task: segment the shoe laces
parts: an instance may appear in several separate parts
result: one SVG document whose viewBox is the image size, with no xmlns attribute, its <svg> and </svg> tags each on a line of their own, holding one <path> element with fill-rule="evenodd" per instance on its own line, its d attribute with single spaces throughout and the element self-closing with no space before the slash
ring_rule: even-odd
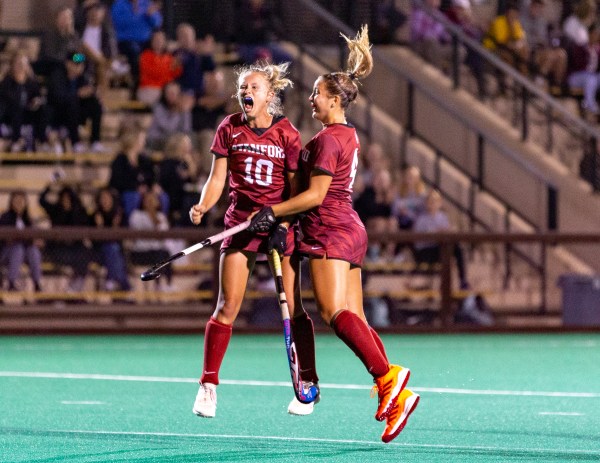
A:
<svg viewBox="0 0 600 463">
<path fill-rule="evenodd" d="M 209 402 L 216 403 L 217 400 L 216 395 L 216 387 L 212 385 L 210 386 L 207 384 L 203 384 L 204 393 L 203 396 L 203 401 L 205 402 Z"/>
</svg>

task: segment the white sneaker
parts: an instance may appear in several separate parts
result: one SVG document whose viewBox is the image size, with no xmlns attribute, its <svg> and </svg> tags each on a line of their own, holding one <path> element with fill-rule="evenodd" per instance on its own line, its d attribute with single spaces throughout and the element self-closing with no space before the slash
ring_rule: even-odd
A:
<svg viewBox="0 0 600 463">
<path fill-rule="evenodd" d="M 308 415 L 312 413 L 314 409 L 314 405 L 320 401 L 320 390 L 319 393 L 314 401 L 310 403 L 306 404 L 301 402 L 294 396 L 292 400 L 288 406 L 288 413 L 294 415 L 303 416 Z M 312 381 L 311 383 L 304 383 L 305 387 L 309 387 L 313 385 Z"/>
<path fill-rule="evenodd" d="M 200 385 L 199 390 L 197 394 L 193 408 L 193 413 L 197 415 L 197 416 L 210 418 L 215 417 L 217 404 L 216 384 L 205 383 Z"/>
<path fill-rule="evenodd" d="M 306 404 L 302 403 L 294 396 L 292 400 L 288 406 L 288 413 L 292 415 L 296 415 L 303 416 L 308 415 L 312 413 L 314 409 L 314 402 Z"/>
</svg>

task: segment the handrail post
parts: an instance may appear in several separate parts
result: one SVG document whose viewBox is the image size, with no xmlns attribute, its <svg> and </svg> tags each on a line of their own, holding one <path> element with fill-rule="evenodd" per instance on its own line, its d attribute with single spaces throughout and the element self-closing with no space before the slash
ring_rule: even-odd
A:
<svg viewBox="0 0 600 463">
<path fill-rule="evenodd" d="M 452 34 L 452 67 L 453 89 L 456 90 L 460 87 L 460 74 L 459 43 L 458 37 L 456 34 Z"/>
<path fill-rule="evenodd" d="M 521 87 L 522 93 L 522 105 L 521 112 L 522 110 L 521 125 L 521 140 L 525 142 L 528 138 L 529 133 L 528 112 L 528 105 L 529 93 L 528 89 L 524 86 Z"/>
<path fill-rule="evenodd" d="M 452 297 L 451 291 L 452 277 L 451 267 L 453 242 L 443 241 L 440 245 L 441 275 L 440 287 L 441 299 L 440 315 L 443 327 L 453 324 Z"/>
<path fill-rule="evenodd" d="M 414 135 L 414 97 L 415 87 L 412 81 L 408 82 L 407 95 L 407 113 L 406 130 L 409 135 Z"/>
</svg>

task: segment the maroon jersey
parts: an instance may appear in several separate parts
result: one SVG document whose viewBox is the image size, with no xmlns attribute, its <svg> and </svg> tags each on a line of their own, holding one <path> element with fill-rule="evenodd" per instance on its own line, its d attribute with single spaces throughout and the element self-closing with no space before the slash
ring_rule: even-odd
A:
<svg viewBox="0 0 600 463">
<path fill-rule="evenodd" d="M 289 197 L 288 171 L 297 171 L 301 143 L 299 133 L 287 118 L 283 117 L 274 120 L 272 125 L 261 134 L 257 134 L 246 124 L 242 113 L 235 113 L 225 118 L 218 127 L 210 150 L 218 157 L 228 158 L 229 182 L 229 206 L 225 216 L 225 227 L 230 228 L 246 220 L 250 213 L 265 206 L 281 202 Z M 257 252 L 266 252 L 265 234 L 252 234 L 243 232 L 223 241 L 222 249 L 229 247 Z"/>
<path fill-rule="evenodd" d="M 302 151 L 300 165 L 304 178 L 308 179 L 313 171 L 317 170 L 332 177 L 332 182 L 321 205 L 306 212 L 301 224 L 304 237 L 300 245 L 300 251 L 306 254 L 346 260 L 354 265 L 361 265 L 367 250 L 367 238 L 365 227 L 352 207 L 351 193 L 357 170 L 360 146 L 356 130 L 352 126 L 344 124 L 333 124 L 325 127 L 315 135 Z"/>
</svg>

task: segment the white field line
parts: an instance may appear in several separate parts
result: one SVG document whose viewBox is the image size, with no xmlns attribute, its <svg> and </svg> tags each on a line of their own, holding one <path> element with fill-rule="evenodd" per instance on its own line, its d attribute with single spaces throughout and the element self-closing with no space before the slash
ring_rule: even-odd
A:
<svg viewBox="0 0 600 463">
<path fill-rule="evenodd" d="M 52 379 L 67 379 L 90 380 L 147 382 L 178 383 L 198 383 L 198 379 L 190 378 L 142 376 L 66 373 L 0 371 L 0 377 Z M 600 398 L 600 392 L 567 392 L 503 390 L 488 390 L 449 388 L 415 387 L 411 387 L 413 391 L 443 394 L 484 395 L 509 396 L 521 396 L 583 398 Z M 226 385 L 252 386 L 259 387 L 289 387 L 290 383 L 286 381 L 229 380 L 221 380 L 220 383 Z M 367 385 L 349 384 L 321 383 L 320 386 L 324 389 L 369 390 L 372 386 Z"/>
<path fill-rule="evenodd" d="M 578 449 L 522 448 L 501 447 L 493 446 L 466 446 L 439 444 L 385 443 L 374 441 L 343 439 L 318 438 L 314 437 L 268 436 L 221 434 L 195 433 L 135 432 L 124 432 L 73 430 L 56 429 L 49 432 L 84 435 L 131 436 L 188 438 L 207 438 L 240 440 L 244 439 L 251 440 L 309 442 L 328 444 L 342 444 L 375 446 L 383 448 L 396 447 L 422 449 L 458 450 L 469 451 L 498 452 L 534 453 L 542 455 L 547 454 L 565 454 L 600 455 L 598 451 Z"/>
<path fill-rule="evenodd" d="M 108 404 L 106 402 L 98 401 L 74 401 L 64 400 L 60 402 L 62 403 L 60 404 L 67 405 L 104 405 Z"/>
<path fill-rule="evenodd" d="M 120 351 L 124 349 L 123 345 L 113 345 L 93 342 L 84 344 L 64 342 L 51 345 L 24 342 L 5 347 L 7 349 L 17 351 L 109 351 L 116 350 Z M 456 349 L 463 348 L 472 350 L 474 346 L 480 349 L 490 348 L 497 349 L 497 344 L 492 342 L 478 342 L 458 341 L 447 343 L 436 341 L 422 341 L 398 340 L 393 342 L 396 349 L 446 349 L 451 348 Z M 515 341 L 508 344 L 505 348 L 517 350 L 524 348 L 600 348 L 600 341 L 592 339 L 585 340 L 557 340 L 547 341 L 543 340 Z M 179 341 L 168 342 L 162 341 L 160 342 L 143 342 L 127 344 L 125 349 L 142 351 L 146 350 L 157 351 L 168 349 L 190 349 L 190 343 Z M 258 344 L 244 345 L 243 349 L 281 349 L 281 341 L 269 341 Z M 342 343 L 334 343 L 326 347 L 330 349 L 338 349 L 343 350 L 348 348 Z M 198 343 L 191 345 L 196 345 L 201 348 L 203 336 L 199 336 Z"/>
<path fill-rule="evenodd" d="M 555 416 L 585 416 L 585 414 L 584 413 L 576 412 L 539 412 L 538 415 L 548 416 L 546 415 Z"/>
</svg>

